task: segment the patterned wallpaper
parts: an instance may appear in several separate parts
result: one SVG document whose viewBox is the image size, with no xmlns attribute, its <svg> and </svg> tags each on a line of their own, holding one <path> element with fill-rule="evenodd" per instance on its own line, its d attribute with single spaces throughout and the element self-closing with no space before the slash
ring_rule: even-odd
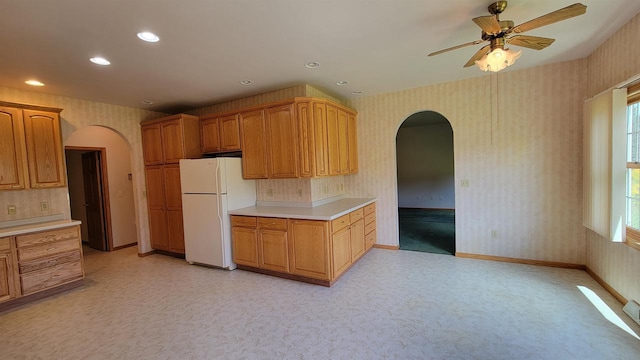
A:
<svg viewBox="0 0 640 360">
<path fill-rule="evenodd" d="M 123 137 L 131 148 L 131 152 L 136 219 L 136 225 L 140 242 L 139 252 L 150 251 L 147 209 L 146 204 L 144 172 L 139 121 L 161 117 L 166 114 L 139 109 L 94 102 L 78 99 L 8 88 L 0 86 L 0 98 L 4 101 L 62 108 L 61 117 L 63 144 L 75 130 L 90 125 L 101 125 L 113 129 Z M 68 188 L 15 191 L 0 191 L 0 204 L 16 204 L 18 212 L 15 217 L 0 216 L 0 221 L 20 219 L 24 218 L 62 213 L 66 218 L 70 218 Z M 43 199 L 48 200 L 50 208 L 49 214 L 41 213 L 40 204 Z"/>
<path fill-rule="evenodd" d="M 584 59 L 528 69 L 510 71 L 463 80 L 352 100 L 350 105 L 358 111 L 359 174 L 345 177 L 345 185 L 350 196 L 374 196 L 378 198 L 378 244 L 398 246 L 396 155 L 395 140 L 398 128 L 405 119 L 416 112 L 431 110 L 444 115 L 453 126 L 456 188 L 456 252 L 582 264 L 585 260 L 585 234 L 581 224 L 582 204 L 581 182 L 582 132 L 582 106 L 586 84 L 586 64 Z M 458 185 L 463 178 L 471 183 L 467 189 Z M 491 238 L 491 230 L 497 230 L 498 238 Z"/>
<path fill-rule="evenodd" d="M 640 47 L 636 45 L 640 40 L 640 14 L 638 14 L 588 57 L 588 96 L 591 97 L 609 88 L 622 83 L 630 78 L 640 76 Z M 587 229 L 587 254 L 586 265 L 623 296 L 627 299 L 634 299 L 640 302 L 640 283 L 637 277 L 640 272 L 640 251 L 620 243 L 611 242 Z"/>
</svg>

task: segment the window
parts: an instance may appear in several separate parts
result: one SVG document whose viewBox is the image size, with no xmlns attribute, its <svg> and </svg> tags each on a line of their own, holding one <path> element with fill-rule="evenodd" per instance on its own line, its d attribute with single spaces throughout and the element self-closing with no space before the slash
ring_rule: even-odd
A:
<svg viewBox="0 0 640 360">
<path fill-rule="evenodd" d="M 640 249 L 640 84 L 636 84 L 628 88 L 627 103 L 627 148 L 626 193 L 626 243 Z"/>
</svg>

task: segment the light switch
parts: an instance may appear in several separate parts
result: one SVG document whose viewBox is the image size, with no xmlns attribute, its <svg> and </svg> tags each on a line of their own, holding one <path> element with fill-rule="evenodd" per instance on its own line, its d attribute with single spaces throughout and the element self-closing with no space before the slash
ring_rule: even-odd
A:
<svg viewBox="0 0 640 360">
<path fill-rule="evenodd" d="M 15 215 L 17 213 L 16 206 L 14 205 L 8 205 L 7 207 L 7 211 L 8 215 Z"/>
</svg>

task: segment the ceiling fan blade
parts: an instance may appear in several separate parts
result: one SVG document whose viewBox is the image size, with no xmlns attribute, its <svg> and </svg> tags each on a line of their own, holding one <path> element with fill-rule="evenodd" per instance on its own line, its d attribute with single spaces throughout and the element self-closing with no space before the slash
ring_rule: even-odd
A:
<svg viewBox="0 0 640 360">
<path fill-rule="evenodd" d="M 513 45 L 532 49 L 537 50 L 541 50 L 547 47 L 553 43 L 556 39 L 542 37 L 522 35 L 516 35 L 506 40 L 507 43 Z"/>
<path fill-rule="evenodd" d="M 494 15 L 490 15 L 488 16 L 484 16 L 473 18 L 473 22 L 477 24 L 485 33 L 490 34 L 497 34 L 501 31 L 501 27 L 498 21 Z"/>
<path fill-rule="evenodd" d="M 491 46 L 490 44 L 483 47 L 475 53 L 463 67 L 467 67 L 471 66 L 475 64 L 475 61 L 479 60 L 489 52 Z"/>
<path fill-rule="evenodd" d="M 448 48 L 438 51 L 428 54 L 428 56 L 433 56 L 441 54 L 450 51 L 469 46 L 479 44 L 487 40 L 477 40 L 475 41 L 463 44 Z"/>
<path fill-rule="evenodd" d="M 539 17 L 514 27 L 506 33 L 520 33 L 551 24 L 577 16 L 584 14 L 586 11 L 586 6 L 580 3 L 574 4 Z"/>
</svg>

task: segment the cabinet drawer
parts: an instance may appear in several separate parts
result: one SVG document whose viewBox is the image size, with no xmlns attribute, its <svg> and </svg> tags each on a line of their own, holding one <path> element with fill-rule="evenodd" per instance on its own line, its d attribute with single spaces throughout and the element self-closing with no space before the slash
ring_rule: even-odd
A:
<svg viewBox="0 0 640 360">
<path fill-rule="evenodd" d="M 376 207 L 375 202 L 364 207 L 364 214 L 365 216 L 371 214 L 371 213 L 375 213 Z"/>
<path fill-rule="evenodd" d="M 76 250 L 80 248 L 79 239 L 70 239 L 66 240 L 49 243 L 45 243 L 41 245 L 21 248 L 18 249 L 18 258 L 20 262 L 49 256 L 62 253 L 73 250 Z"/>
<path fill-rule="evenodd" d="M 23 294 L 25 295 L 66 283 L 83 277 L 83 273 L 82 266 L 80 261 L 76 261 L 59 265 L 49 268 L 21 275 L 22 289 Z"/>
<path fill-rule="evenodd" d="M 5 251 L 10 251 L 11 249 L 11 242 L 10 244 L 11 239 L 10 237 L 6 237 L 4 238 L 0 238 L 0 252 Z"/>
<path fill-rule="evenodd" d="M 365 234 L 368 234 L 376 229 L 376 224 L 377 223 L 373 222 L 372 223 L 365 225 Z"/>
<path fill-rule="evenodd" d="M 351 215 L 347 214 L 331 221 L 331 229 L 332 233 L 334 233 L 348 226 L 349 226 L 350 222 L 350 216 Z"/>
<path fill-rule="evenodd" d="M 372 245 L 376 243 L 377 237 L 376 232 L 375 230 L 365 235 L 365 243 L 367 246 L 367 248 L 372 246 Z"/>
<path fill-rule="evenodd" d="M 353 211 L 349 214 L 350 218 L 350 223 L 353 223 L 362 218 L 363 218 L 364 214 L 363 208 L 361 208 L 354 211 Z"/>
<path fill-rule="evenodd" d="M 239 216 L 231 216 L 231 225 L 234 226 L 252 227 L 256 227 L 257 225 L 257 218 L 255 217 Z"/>
<path fill-rule="evenodd" d="M 48 268 L 62 264 L 70 262 L 78 262 L 81 258 L 81 254 L 79 250 L 74 250 L 69 252 L 59 254 L 51 257 L 39 259 L 28 261 L 20 262 L 19 267 L 20 274 L 25 274 L 31 272 Z"/>
<path fill-rule="evenodd" d="M 264 229 L 283 230 L 287 230 L 287 219 L 285 218 L 269 218 L 262 217 L 258 218 L 258 224 L 259 228 Z"/>
<path fill-rule="evenodd" d="M 73 239 L 79 239 L 78 227 L 76 226 L 66 228 L 35 233 L 17 236 L 16 238 L 17 248 L 36 245 L 48 243 L 62 240 Z"/>
<path fill-rule="evenodd" d="M 376 216 L 375 212 L 365 216 L 365 220 L 364 220 L 366 225 L 376 221 Z"/>
</svg>

